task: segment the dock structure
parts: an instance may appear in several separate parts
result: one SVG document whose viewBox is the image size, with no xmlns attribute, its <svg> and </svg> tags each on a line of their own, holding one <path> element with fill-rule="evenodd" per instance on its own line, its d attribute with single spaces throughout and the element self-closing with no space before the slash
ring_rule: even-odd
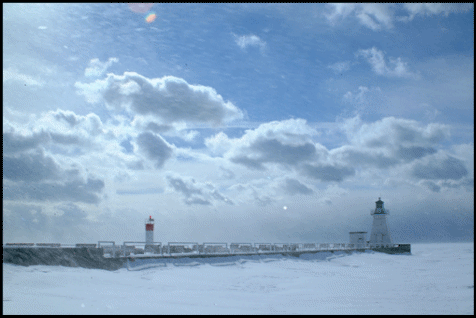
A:
<svg viewBox="0 0 476 318">
<path fill-rule="evenodd" d="M 68 244 L 50 243 L 7 244 L 3 246 L 3 262 L 26 266 L 37 265 L 58 265 L 72 267 L 80 267 L 111 270 L 116 270 L 125 266 L 127 261 L 138 259 L 168 259 L 191 258 L 203 258 L 262 255 L 279 255 L 296 257 L 308 253 L 334 252 L 343 251 L 347 253 L 373 251 L 394 254 L 411 253 L 411 244 L 364 244 L 364 246 L 356 246 L 355 244 L 335 243 L 294 243 L 286 244 L 280 243 L 272 244 L 230 243 L 205 243 L 207 244 L 171 242 L 165 245 L 158 243 L 150 244 L 150 242 L 126 242 L 122 245 L 117 245 L 111 241 L 106 242 L 102 241 L 97 244 Z"/>
<path fill-rule="evenodd" d="M 388 212 L 383 206 L 384 202 L 379 198 L 375 210 L 371 211 L 373 218 L 373 223 L 370 241 L 365 240 L 367 232 L 350 232 L 350 243 L 247 243 L 207 242 L 203 243 L 193 242 L 154 242 L 154 220 L 151 215 L 145 222 L 145 242 L 125 241 L 122 245 L 118 245 L 113 241 L 100 241 L 96 244 L 92 243 L 63 244 L 57 243 L 8 243 L 3 246 L 3 262 L 24 265 L 51 265 L 78 266 L 90 268 L 117 269 L 123 266 L 128 260 L 139 259 L 207 258 L 212 257 L 246 256 L 259 255 L 286 255 L 298 257 L 302 254 L 308 253 L 333 252 L 342 251 L 351 253 L 355 251 L 359 252 L 372 251 L 395 254 L 411 253 L 411 244 L 395 244 L 391 241 L 386 219 Z"/>
</svg>

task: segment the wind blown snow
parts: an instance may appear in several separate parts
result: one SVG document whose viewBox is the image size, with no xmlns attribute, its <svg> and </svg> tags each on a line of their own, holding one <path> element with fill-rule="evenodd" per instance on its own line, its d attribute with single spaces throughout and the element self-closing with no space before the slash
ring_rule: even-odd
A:
<svg viewBox="0 0 476 318">
<path fill-rule="evenodd" d="M 412 255 L 390 255 L 372 252 L 347 254 L 303 254 L 300 258 L 286 257 L 239 257 L 226 260 L 208 259 L 170 262 L 144 266 L 131 263 L 130 267 L 115 271 L 97 270 L 56 266 L 35 266 L 25 267 L 3 263 L 3 314 L 474 314 L 474 244 L 470 243 L 412 244 Z"/>
</svg>

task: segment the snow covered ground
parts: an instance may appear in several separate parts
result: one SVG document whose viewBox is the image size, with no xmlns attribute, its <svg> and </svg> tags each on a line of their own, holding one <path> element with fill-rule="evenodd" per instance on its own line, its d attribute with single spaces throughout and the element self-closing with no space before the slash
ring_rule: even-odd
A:
<svg viewBox="0 0 476 318">
<path fill-rule="evenodd" d="M 412 255 L 390 255 L 378 253 L 330 254 L 304 254 L 300 258 L 284 257 L 246 257 L 216 260 L 212 259 L 186 260 L 151 266 L 132 262 L 129 270 L 125 268 L 113 272 L 101 270 L 55 266 L 35 266 L 25 267 L 3 263 L 3 314 L 474 314 L 474 243 L 448 243 L 444 244 L 412 244 Z"/>
</svg>

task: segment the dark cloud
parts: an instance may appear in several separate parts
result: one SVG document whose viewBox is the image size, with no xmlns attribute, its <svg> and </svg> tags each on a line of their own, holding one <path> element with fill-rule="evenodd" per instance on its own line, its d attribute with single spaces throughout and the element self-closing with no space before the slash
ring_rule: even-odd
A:
<svg viewBox="0 0 476 318">
<path fill-rule="evenodd" d="M 180 192 L 185 195 L 186 198 L 188 198 L 195 194 L 201 195 L 202 194 L 202 190 L 194 186 L 193 183 L 185 183 L 181 178 L 177 177 L 175 177 L 167 176 L 167 180 L 170 186 L 172 186 L 176 191 Z"/>
<path fill-rule="evenodd" d="M 262 164 L 262 163 L 255 159 L 251 159 L 243 155 L 239 155 L 241 156 L 237 156 L 230 159 L 230 161 L 234 163 L 241 164 L 251 169 L 262 170 L 266 169 L 265 168 Z"/>
<path fill-rule="evenodd" d="M 287 178 L 284 183 L 283 187 L 286 192 L 287 193 L 291 195 L 302 194 L 309 195 L 313 193 L 314 191 L 295 179 Z"/>
<path fill-rule="evenodd" d="M 187 198 L 185 199 L 185 203 L 189 205 L 197 204 L 202 205 L 211 205 L 210 201 L 199 198 L 193 197 L 195 198 Z"/>
<path fill-rule="evenodd" d="M 53 117 L 59 121 L 63 121 L 62 120 L 66 122 L 72 127 L 76 126 L 80 121 L 80 117 L 75 114 L 75 113 L 69 111 L 65 111 L 59 110 L 57 112 L 53 112 Z"/>
<path fill-rule="evenodd" d="M 447 188 L 459 188 L 463 187 L 464 188 L 468 191 L 474 191 L 474 178 L 466 176 L 458 180 L 445 180 L 441 182 L 440 183 L 442 187 Z"/>
<path fill-rule="evenodd" d="M 49 201 L 56 202 L 64 200 L 73 202 L 98 203 L 104 186 L 103 180 L 92 177 L 81 178 L 79 168 L 65 169 L 56 162 L 51 155 L 46 155 L 40 144 L 44 146 L 51 141 L 57 144 L 64 144 L 79 143 L 79 139 L 75 135 L 70 135 L 42 132 L 26 137 L 12 133 L 4 133 L 4 138 L 8 151 L 4 152 L 3 159 L 3 174 L 4 186 L 3 199 L 8 200 L 16 200 Z"/>
<path fill-rule="evenodd" d="M 302 174 L 309 177 L 320 180 L 324 182 L 333 181 L 341 182 L 347 177 L 355 175 L 355 170 L 349 167 L 326 165 L 318 165 L 318 166 L 307 164 L 302 165 Z"/>
<path fill-rule="evenodd" d="M 159 134 L 170 130 L 174 128 L 173 127 L 169 125 L 160 125 L 156 123 L 152 122 L 150 122 L 146 125 L 145 130 L 149 130 L 155 133 Z"/>
<path fill-rule="evenodd" d="M 60 173 L 60 169 L 53 159 L 44 155 L 43 151 L 39 150 L 32 153 L 22 153 L 14 157 L 12 156 L 3 156 L 3 178 L 15 181 L 37 182 L 43 180 L 49 180 L 58 178 Z"/>
<path fill-rule="evenodd" d="M 48 142 L 50 138 L 48 134 L 44 132 L 38 133 L 34 133 L 29 136 L 24 136 L 17 133 L 11 132 L 3 132 L 3 154 L 11 154 L 33 149 L 39 146 L 40 144 Z"/>
<path fill-rule="evenodd" d="M 133 170 L 144 170 L 144 166 L 142 161 L 138 160 L 138 161 L 131 162 L 126 164 L 127 168 Z"/>
<path fill-rule="evenodd" d="M 156 168 L 160 168 L 164 165 L 165 161 L 171 157 L 173 153 L 173 148 L 167 144 L 167 142 L 161 137 L 153 134 L 149 132 L 144 132 L 139 135 L 136 140 L 139 149 L 143 151 L 149 159 L 155 161 Z"/>
<path fill-rule="evenodd" d="M 437 158 L 432 158 L 425 163 L 419 162 L 414 165 L 411 171 L 412 176 L 416 178 L 423 179 L 452 179 L 457 180 L 462 178 L 468 174 L 468 172 L 464 165 L 462 161 L 456 158 L 449 156 L 443 159 Z"/>
<path fill-rule="evenodd" d="M 105 186 L 103 181 L 99 179 L 88 178 L 86 182 L 79 179 L 71 181 L 57 182 L 26 182 L 4 183 L 3 190 L 3 197 L 5 200 L 38 201 L 47 201 L 56 202 L 61 201 L 82 202 L 92 204 L 97 204 L 100 200 L 100 194 Z"/>
<path fill-rule="evenodd" d="M 297 163 L 311 159 L 316 154 L 316 147 L 311 143 L 306 143 L 303 145 L 287 145 L 275 139 L 261 139 L 252 144 L 250 148 L 259 154 L 259 160 L 262 162 L 272 162 L 291 165 L 295 165 Z"/>
<path fill-rule="evenodd" d="M 211 201 L 214 200 L 221 201 L 228 204 L 233 205 L 234 203 L 228 198 L 219 193 L 215 188 L 215 186 L 209 183 L 206 184 L 196 183 L 194 179 L 190 179 L 186 180 L 178 176 L 174 176 L 168 175 L 166 179 L 169 185 L 176 191 L 181 193 L 185 197 L 184 202 L 188 205 L 196 204 L 203 205 L 212 205 Z"/>
<path fill-rule="evenodd" d="M 434 182 L 432 181 L 426 180 L 421 183 L 423 185 L 429 189 L 434 192 L 440 192 L 441 187 Z"/>
<path fill-rule="evenodd" d="M 333 150 L 331 150 L 331 154 L 340 160 L 344 161 L 350 166 L 373 167 L 377 167 L 383 169 L 393 166 L 399 163 L 399 160 L 393 157 L 386 156 L 380 152 L 377 152 L 373 150 L 365 149 L 357 149 L 353 146 L 343 146 Z"/>
<path fill-rule="evenodd" d="M 311 143 L 306 143 L 303 145 L 288 145 L 281 142 L 276 139 L 267 139 L 264 138 L 257 140 L 247 149 L 242 149 L 241 154 L 230 159 L 232 162 L 241 164 L 253 169 L 263 170 L 264 168 L 263 163 L 277 163 L 292 166 L 296 165 L 300 162 L 312 159 L 316 153 L 316 147 Z M 251 158 L 243 153 L 250 152 L 251 154 Z"/>
<path fill-rule="evenodd" d="M 69 145 L 82 145 L 83 143 L 78 136 L 71 134 L 62 134 L 50 132 L 49 134 L 51 138 L 52 141 L 58 144 Z"/>
<path fill-rule="evenodd" d="M 222 201 L 228 204 L 233 205 L 234 205 L 233 201 L 227 198 L 220 194 L 217 190 L 214 190 L 210 192 L 210 195 L 216 200 Z"/>
<path fill-rule="evenodd" d="M 72 202 L 56 205 L 53 210 L 57 211 L 53 215 L 45 213 L 42 205 L 17 203 L 4 203 L 4 207 L 10 212 L 3 215 L 4 230 L 4 234 L 7 240 L 18 238 L 26 238 L 25 240 L 29 242 L 54 242 L 58 243 L 73 242 L 92 242 L 88 238 L 91 233 L 90 229 L 94 226 L 87 218 L 87 213 L 82 209 Z"/>
<path fill-rule="evenodd" d="M 415 146 L 411 147 L 400 147 L 396 152 L 396 156 L 406 161 L 410 161 L 429 155 L 436 153 L 436 149 L 435 149 L 431 147 L 424 147 Z"/>
</svg>

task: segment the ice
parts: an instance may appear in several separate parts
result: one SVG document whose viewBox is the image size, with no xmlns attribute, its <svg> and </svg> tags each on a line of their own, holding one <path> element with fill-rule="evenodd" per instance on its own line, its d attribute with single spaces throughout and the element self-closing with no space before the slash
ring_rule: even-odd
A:
<svg viewBox="0 0 476 318">
<path fill-rule="evenodd" d="M 159 262 L 140 260 L 130 263 L 130 267 L 113 271 L 55 266 L 35 266 L 25 267 L 3 263 L 3 314 L 10 314 L 474 314 L 474 243 L 459 243 L 437 244 L 412 244 L 412 255 L 391 255 L 372 252 L 347 254 L 343 253 L 302 254 L 299 258 L 279 256 L 244 256 L 198 259 L 176 259 Z"/>
</svg>

